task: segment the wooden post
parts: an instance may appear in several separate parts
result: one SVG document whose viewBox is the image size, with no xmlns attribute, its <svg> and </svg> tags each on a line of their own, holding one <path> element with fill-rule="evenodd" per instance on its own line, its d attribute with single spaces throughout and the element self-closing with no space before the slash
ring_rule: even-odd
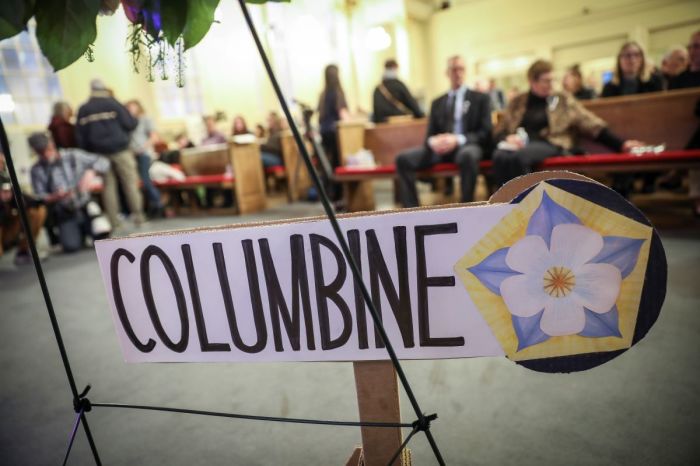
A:
<svg viewBox="0 0 700 466">
<path fill-rule="evenodd" d="M 260 211 L 265 209 L 266 205 L 266 199 L 264 173 L 262 165 L 259 145 L 257 143 L 251 144 L 239 144 L 231 143 L 229 146 L 230 158 L 235 180 L 234 187 L 239 214 L 243 214 Z"/>
<path fill-rule="evenodd" d="M 301 157 L 300 158 L 299 150 L 290 130 L 286 130 L 282 137 L 282 154 L 286 173 L 287 181 L 288 201 L 293 202 L 305 197 L 308 190 L 312 183 L 309 175 Z"/>
<path fill-rule="evenodd" d="M 362 361 L 353 363 L 354 369 L 360 421 L 367 422 L 401 422 L 399 397 L 397 376 L 391 361 Z M 400 428 L 361 427 L 362 445 L 360 453 L 356 448 L 347 464 L 367 466 L 385 466 L 402 444 L 402 433 Z M 396 466 L 410 466 L 410 462 L 402 461 L 401 456 L 392 464 Z"/>
</svg>

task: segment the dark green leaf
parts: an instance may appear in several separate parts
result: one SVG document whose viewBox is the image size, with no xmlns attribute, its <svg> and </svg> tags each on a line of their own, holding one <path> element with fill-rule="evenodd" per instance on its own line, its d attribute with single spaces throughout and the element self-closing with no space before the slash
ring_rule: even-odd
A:
<svg viewBox="0 0 700 466">
<path fill-rule="evenodd" d="M 188 18 L 188 4 L 187 0 L 169 0 L 160 2 L 161 8 L 162 31 L 167 41 L 174 46 L 177 40 L 183 32 Z"/>
<path fill-rule="evenodd" d="M 0 0 L 0 40 L 11 37 L 23 31 L 29 19 L 33 16 L 35 7 L 35 0 Z"/>
<path fill-rule="evenodd" d="M 100 0 L 38 0 L 36 6 L 36 19 L 37 23 L 36 36 L 43 53 L 56 71 L 64 68 L 74 62 L 84 54 L 88 47 L 96 39 L 96 19 L 100 6 Z"/>
<path fill-rule="evenodd" d="M 214 20 L 214 14 L 220 0 L 190 0 L 187 15 L 187 21 L 183 32 L 184 42 L 184 48 L 189 49 L 198 43 L 205 36 Z"/>
</svg>

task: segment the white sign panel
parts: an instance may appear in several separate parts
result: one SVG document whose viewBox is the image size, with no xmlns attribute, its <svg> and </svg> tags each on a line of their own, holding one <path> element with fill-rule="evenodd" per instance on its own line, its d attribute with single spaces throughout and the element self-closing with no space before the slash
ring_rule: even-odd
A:
<svg viewBox="0 0 700 466">
<path fill-rule="evenodd" d="M 337 361 L 376 360 L 388 357 L 327 219 L 166 233 L 100 241 L 95 246 L 123 354 L 128 362 L 265 361 Z M 340 223 L 399 359 L 428 359 L 504 355 L 503 350 L 454 271 L 456 262 L 515 207 L 504 204 L 387 213 L 341 219 Z"/>
</svg>

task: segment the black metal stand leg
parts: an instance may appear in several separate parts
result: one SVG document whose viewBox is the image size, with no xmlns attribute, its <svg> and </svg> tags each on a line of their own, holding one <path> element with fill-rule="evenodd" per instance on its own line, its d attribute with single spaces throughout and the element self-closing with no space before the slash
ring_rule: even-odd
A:
<svg viewBox="0 0 700 466">
<path fill-rule="evenodd" d="M 79 402 L 80 398 L 62 337 L 50 295 L 36 247 L 35 239 L 32 233 L 21 187 L 18 180 L 3 121 L 0 117 L 0 146 L 5 156 L 12 186 L 13 193 L 18 209 L 22 226 L 27 239 L 35 269 L 55 337 L 73 398 L 75 405 Z M 85 415 L 81 410 L 80 418 L 86 431 L 97 466 L 102 466 L 99 457 L 93 438 L 90 433 Z"/>
</svg>

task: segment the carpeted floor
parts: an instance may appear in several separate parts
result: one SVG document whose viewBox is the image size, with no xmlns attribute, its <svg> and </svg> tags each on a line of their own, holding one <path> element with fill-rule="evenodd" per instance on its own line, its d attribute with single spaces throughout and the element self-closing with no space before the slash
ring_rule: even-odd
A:
<svg viewBox="0 0 700 466">
<path fill-rule="evenodd" d="M 639 345 L 609 363 L 588 372 L 570 375 L 547 375 L 530 372 L 502 358 L 404 362 L 405 371 L 424 410 L 440 414 L 432 430 L 448 464 L 497 465 L 666 465 L 699 464 L 700 450 L 696 435 L 700 430 L 700 367 L 696 353 L 700 339 L 700 225 L 689 220 L 660 231 L 669 262 L 669 287 L 665 306 L 657 324 Z M 352 420 L 358 417 L 351 363 L 180 364 L 127 365 L 122 361 L 93 250 L 87 249 L 73 256 L 54 255 L 43 265 L 79 389 L 90 383 L 92 401 L 151 404 L 264 415 Z M 98 408 L 89 414 L 89 421 L 104 465 L 343 465 L 361 436 L 357 428 L 287 425 L 163 413 Z M 0 465 L 61 464 L 73 418 L 70 392 L 33 267 L 15 268 L 7 254 L 0 261 Z M 320 206 L 311 204 L 279 205 L 258 216 L 175 219 L 153 222 L 147 228 L 157 230 L 319 214 Z M 436 464 L 424 436 L 417 435 L 411 443 L 414 465 Z M 78 434 L 69 465 L 94 465 L 83 431 Z M 401 395 L 405 422 L 414 420 L 405 396 Z"/>
</svg>

